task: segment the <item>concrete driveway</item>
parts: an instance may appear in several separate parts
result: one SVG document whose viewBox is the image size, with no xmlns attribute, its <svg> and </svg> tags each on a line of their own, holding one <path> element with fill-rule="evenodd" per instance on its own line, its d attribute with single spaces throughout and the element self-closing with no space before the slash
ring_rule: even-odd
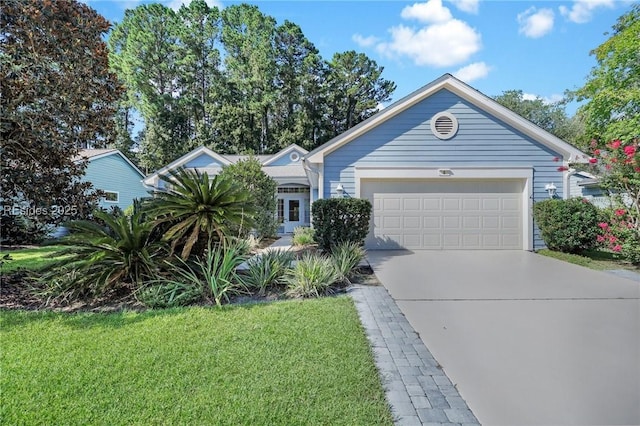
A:
<svg viewBox="0 0 640 426">
<path fill-rule="evenodd" d="M 640 283 L 606 273 L 591 270 L 525 251 L 369 251 L 368 258 L 376 274 L 451 380 L 456 384 L 461 395 L 482 424 L 607 425 L 619 424 L 640 425 Z"/>
</svg>

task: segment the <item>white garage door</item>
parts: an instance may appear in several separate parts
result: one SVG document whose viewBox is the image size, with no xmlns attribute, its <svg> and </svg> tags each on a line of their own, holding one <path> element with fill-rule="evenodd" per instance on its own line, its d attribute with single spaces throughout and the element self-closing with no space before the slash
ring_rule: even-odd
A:
<svg viewBox="0 0 640 426">
<path fill-rule="evenodd" d="M 523 249 L 523 231 L 522 194 L 524 182 L 520 180 L 404 180 L 361 180 L 361 196 L 370 200 L 373 205 L 371 228 L 365 244 L 370 249 L 392 249 L 396 248 L 421 249 Z"/>
</svg>

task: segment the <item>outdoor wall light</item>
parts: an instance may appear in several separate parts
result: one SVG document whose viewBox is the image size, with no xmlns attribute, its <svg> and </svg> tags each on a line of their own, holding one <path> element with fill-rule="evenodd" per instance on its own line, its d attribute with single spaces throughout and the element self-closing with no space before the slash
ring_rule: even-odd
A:
<svg viewBox="0 0 640 426">
<path fill-rule="evenodd" d="M 546 185 L 545 184 L 545 189 L 548 193 L 550 198 L 554 198 L 556 194 L 557 190 L 557 187 L 553 184 L 555 183 L 550 183 Z"/>
<path fill-rule="evenodd" d="M 340 182 L 336 188 L 337 197 L 342 198 L 344 194 L 344 188 L 342 184 Z"/>
<path fill-rule="evenodd" d="M 451 169 L 438 169 L 438 175 L 441 176 L 449 176 L 453 175 L 453 173 Z"/>
</svg>

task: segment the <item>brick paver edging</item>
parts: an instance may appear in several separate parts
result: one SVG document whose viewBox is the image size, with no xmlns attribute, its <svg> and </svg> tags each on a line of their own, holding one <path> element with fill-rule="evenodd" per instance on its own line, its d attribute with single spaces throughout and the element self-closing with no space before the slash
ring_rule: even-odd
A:
<svg viewBox="0 0 640 426">
<path fill-rule="evenodd" d="M 401 425 L 479 425 L 478 421 L 456 389 L 400 310 L 385 288 L 381 286 L 354 285 L 349 289 L 349 293 L 355 302 L 360 318 L 374 353 L 375 361 L 381 377 L 387 400 L 391 408 L 396 424 Z"/>
</svg>

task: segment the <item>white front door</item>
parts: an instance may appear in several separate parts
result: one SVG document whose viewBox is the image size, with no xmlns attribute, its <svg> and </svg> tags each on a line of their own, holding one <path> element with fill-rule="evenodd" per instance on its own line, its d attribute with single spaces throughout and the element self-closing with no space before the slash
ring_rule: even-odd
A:
<svg viewBox="0 0 640 426">
<path fill-rule="evenodd" d="M 284 233 L 292 233 L 295 227 L 302 226 L 304 225 L 305 209 L 304 197 L 298 196 L 286 196 L 281 198 L 283 210 L 282 211 L 283 215 Z"/>
</svg>

